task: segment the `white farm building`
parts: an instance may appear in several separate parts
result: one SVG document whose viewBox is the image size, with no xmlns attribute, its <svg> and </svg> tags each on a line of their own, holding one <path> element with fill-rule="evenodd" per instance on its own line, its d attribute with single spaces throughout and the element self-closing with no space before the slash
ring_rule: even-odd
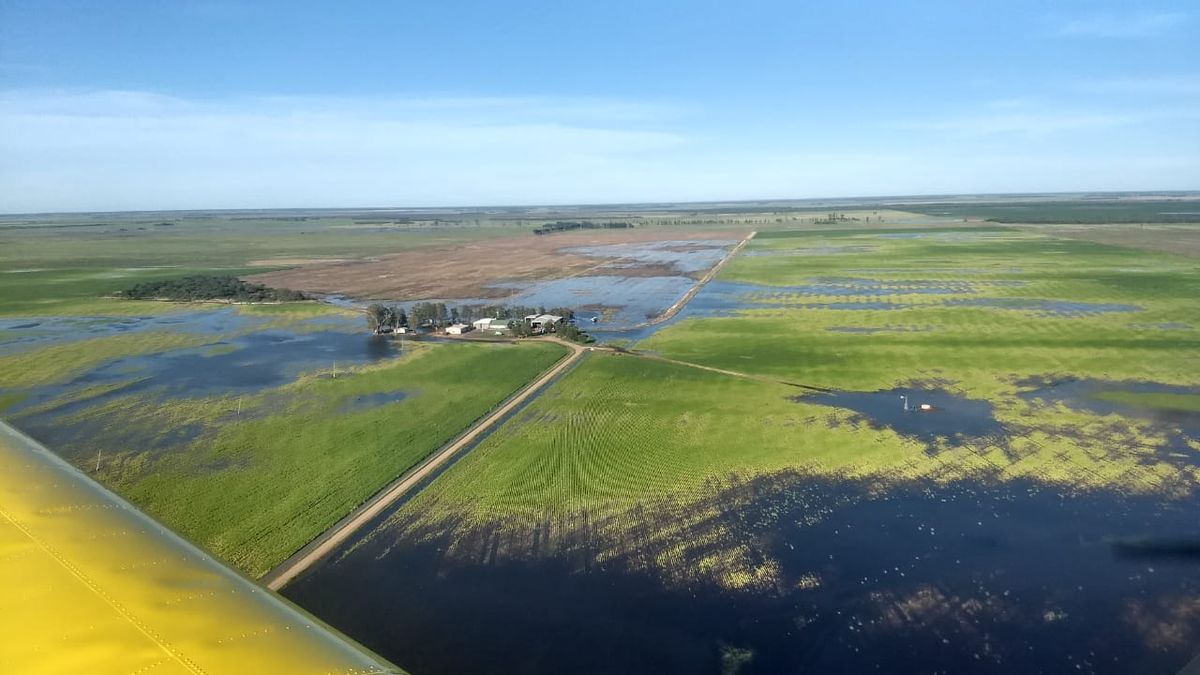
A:
<svg viewBox="0 0 1200 675">
<path fill-rule="evenodd" d="M 507 329 L 508 319 L 490 318 L 476 319 L 472 324 L 474 329 L 482 331 L 493 330 L 502 330 Z"/>
</svg>

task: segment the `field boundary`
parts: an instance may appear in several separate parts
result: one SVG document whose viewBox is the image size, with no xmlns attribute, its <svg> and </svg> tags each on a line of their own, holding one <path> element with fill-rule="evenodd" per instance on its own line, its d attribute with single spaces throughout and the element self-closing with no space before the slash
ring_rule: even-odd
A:
<svg viewBox="0 0 1200 675">
<path fill-rule="evenodd" d="M 349 538 L 360 528 L 385 510 L 454 456 L 507 418 L 508 414 L 539 393 L 547 385 L 576 362 L 587 350 L 583 346 L 559 340 L 546 340 L 569 347 L 570 352 L 536 378 L 524 386 L 422 461 L 382 488 L 366 501 L 263 576 L 259 581 L 271 590 L 278 591 Z"/>
</svg>

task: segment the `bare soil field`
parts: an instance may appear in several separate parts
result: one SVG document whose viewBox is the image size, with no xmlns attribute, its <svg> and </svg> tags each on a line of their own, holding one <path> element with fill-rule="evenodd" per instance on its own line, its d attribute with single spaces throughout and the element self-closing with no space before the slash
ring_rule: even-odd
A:
<svg viewBox="0 0 1200 675">
<path fill-rule="evenodd" d="M 613 258 L 585 255 L 564 251 L 574 248 L 661 241 L 737 240 L 745 237 L 749 230 L 685 230 L 673 229 L 603 230 L 500 238 L 392 253 L 355 261 L 300 264 L 295 268 L 245 277 L 247 281 L 315 293 L 344 295 L 361 299 L 498 298 L 507 296 L 511 291 L 492 287 L 495 282 L 556 279 L 585 274 L 616 274 L 627 277 L 671 275 L 680 273 L 663 264 L 643 263 L 612 269 Z"/>
</svg>

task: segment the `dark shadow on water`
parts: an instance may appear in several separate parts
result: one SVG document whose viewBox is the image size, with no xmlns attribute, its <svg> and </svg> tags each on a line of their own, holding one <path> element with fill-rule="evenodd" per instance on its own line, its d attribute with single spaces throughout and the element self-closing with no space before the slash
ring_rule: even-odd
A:
<svg viewBox="0 0 1200 675">
<path fill-rule="evenodd" d="M 750 657 L 739 673 L 1174 673 L 1191 658 L 1200 635 L 1200 567 L 1195 560 L 1137 559 L 1115 554 L 1108 542 L 1115 537 L 1196 537 L 1197 493 L 1180 502 L 1105 490 L 1073 492 L 1029 481 L 1003 482 L 984 476 L 942 484 L 913 481 L 888 485 L 785 473 L 716 485 L 695 504 L 637 508 L 612 520 L 595 517 L 468 526 L 453 519 L 429 523 L 411 514 L 384 524 L 352 550 L 330 558 L 284 590 L 286 596 L 406 669 L 425 675 L 507 672 L 654 675 L 722 673 L 722 649 Z M 724 551 L 740 551 L 753 565 L 774 565 L 769 581 L 731 591 L 694 570 Z"/>
</svg>

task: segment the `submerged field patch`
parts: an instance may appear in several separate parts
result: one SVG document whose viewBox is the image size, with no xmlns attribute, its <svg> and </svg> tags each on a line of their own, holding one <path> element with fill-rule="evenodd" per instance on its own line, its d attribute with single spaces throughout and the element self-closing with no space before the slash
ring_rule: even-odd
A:
<svg viewBox="0 0 1200 675">
<path fill-rule="evenodd" d="M 475 527 L 451 520 L 435 524 L 397 521 L 284 591 L 287 596 L 407 669 L 431 673 L 487 673 L 502 653 L 512 669 L 530 673 L 721 673 L 731 648 L 744 655 L 743 672 L 1067 672 L 1084 662 L 1091 673 L 1172 672 L 1191 658 L 1200 592 L 1188 560 L 1120 556 L 1109 541 L 1133 532 L 1152 539 L 1189 527 L 1189 502 L 1166 506 L 1157 500 L 1101 491 L 1064 495 L 1031 481 L 1000 485 L 966 479 L 943 485 L 900 483 L 887 486 L 785 473 L 717 486 L 706 499 L 687 508 L 649 505 L 628 516 L 641 525 L 627 527 L 584 513 L 570 521 L 498 522 Z M 734 590 L 707 577 L 702 570 L 736 561 L 747 585 Z M 645 564 L 656 559 L 696 572 L 683 580 L 668 577 Z M 510 650 L 531 635 L 538 636 L 535 649 Z M 454 625 L 456 639 L 446 639 L 442 628 Z"/>
</svg>

